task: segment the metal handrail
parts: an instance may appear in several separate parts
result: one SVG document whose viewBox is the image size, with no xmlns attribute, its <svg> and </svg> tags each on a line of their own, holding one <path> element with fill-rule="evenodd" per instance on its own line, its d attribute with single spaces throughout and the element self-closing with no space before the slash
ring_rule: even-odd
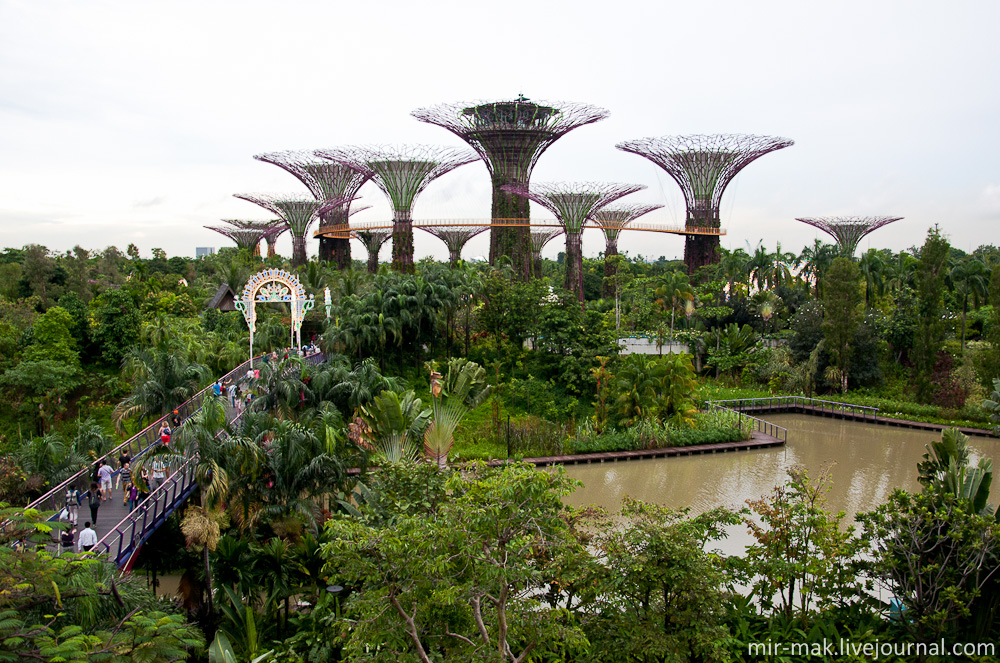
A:
<svg viewBox="0 0 1000 663">
<path fill-rule="evenodd" d="M 707 403 L 712 411 L 722 411 L 731 412 L 739 417 L 741 430 L 745 420 L 748 420 L 748 424 L 752 429 L 787 443 L 787 429 L 762 419 L 757 418 L 735 409 L 719 404 L 726 401 L 711 401 Z"/>
<path fill-rule="evenodd" d="M 157 427 L 169 418 L 172 412 L 161 417 L 141 431 L 98 458 L 92 463 L 30 503 L 27 508 L 58 512 L 64 505 L 64 495 L 69 486 L 76 484 L 84 477 L 89 477 L 101 460 L 113 460 L 123 449 L 128 448 L 132 457 L 137 458 L 158 442 Z M 203 399 L 212 388 L 211 383 L 175 409 L 184 421 L 200 410 Z M 260 355 L 250 360 L 244 361 L 238 366 L 213 382 L 228 380 L 245 372 L 252 366 L 259 365 L 265 355 Z M 137 447 L 136 443 L 144 440 L 145 446 Z"/>
<path fill-rule="evenodd" d="M 199 455 L 195 452 L 190 456 L 160 485 L 141 503 L 98 541 L 94 549 L 109 555 L 117 542 L 117 551 L 112 559 L 116 565 L 122 566 L 152 534 L 181 504 L 187 500 L 197 487 L 195 472 Z M 324 353 L 316 353 L 303 358 L 312 363 L 319 363 L 325 360 Z M 227 424 L 231 427 L 236 425 L 248 410 L 243 409 Z M 217 438 L 227 433 L 224 427 L 215 433 Z"/>
<path fill-rule="evenodd" d="M 708 402 L 709 405 L 716 404 L 734 410 L 762 407 L 780 408 L 797 407 L 807 407 L 816 409 L 823 413 L 827 412 L 849 414 L 867 421 L 877 422 L 879 407 L 866 406 L 806 397 L 802 396 L 777 396 L 775 397 L 760 397 L 741 399 L 732 399 L 712 401 Z"/>
</svg>

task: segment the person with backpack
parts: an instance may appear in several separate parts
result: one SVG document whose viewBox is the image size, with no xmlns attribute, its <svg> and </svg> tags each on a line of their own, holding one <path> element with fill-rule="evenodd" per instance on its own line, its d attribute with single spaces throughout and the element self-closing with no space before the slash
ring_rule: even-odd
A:
<svg viewBox="0 0 1000 663">
<path fill-rule="evenodd" d="M 88 500 L 91 516 L 91 520 L 96 526 L 98 511 L 102 501 L 102 495 L 101 490 L 96 482 L 91 482 L 89 490 L 84 495 Z"/>
<path fill-rule="evenodd" d="M 78 519 L 78 510 L 81 498 L 79 491 L 73 484 L 67 490 L 65 498 L 65 503 L 66 517 L 73 526 L 76 526 Z"/>
</svg>

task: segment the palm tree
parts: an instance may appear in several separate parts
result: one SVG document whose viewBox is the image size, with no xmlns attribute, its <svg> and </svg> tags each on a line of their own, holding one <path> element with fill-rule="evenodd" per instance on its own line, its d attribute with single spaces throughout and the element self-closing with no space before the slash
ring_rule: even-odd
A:
<svg viewBox="0 0 1000 663">
<path fill-rule="evenodd" d="M 391 461 L 395 458 L 411 455 L 423 441 L 432 413 L 412 391 L 407 391 L 403 395 L 390 391 L 383 391 L 380 395 L 375 397 L 371 403 L 361 408 L 361 416 L 371 432 L 371 442 L 374 447 L 384 446 L 393 457 L 385 459 Z"/>
<path fill-rule="evenodd" d="M 198 363 L 189 363 L 177 354 L 149 348 L 144 349 L 132 348 L 123 359 L 123 375 L 133 383 L 133 393 L 115 407 L 112 417 L 117 428 L 121 430 L 125 420 L 138 416 L 142 422 L 148 417 L 166 413 L 194 395 L 200 387 L 212 379 L 208 367 Z"/>
<path fill-rule="evenodd" d="M 360 408 L 370 403 L 377 396 L 385 391 L 398 391 L 402 386 L 402 381 L 397 378 L 383 376 L 373 358 L 366 359 L 351 367 L 345 357 L 333 357 L 326 365 L 321 367 L 310 383 L 314 396 L 323 401 L 331 401 L 341 412 L 353 414 Z"/>
<path fill-rule="evenodd" d="M 732 251 L 720 248 L 720 260 L 717 266 L 718 270 L 719 278 L 728 282 L 727 299 L 733 298 L 735 291 L 736 284 L 746 284 L 747 266 L 750 257 L 740 247 Z"/>
<path fill-rule="evenodd" d="M 694 293 L 687 275 L 680 272 L 674 271 L 665 275 L 663 283 L 654 291 L 654 296 L 657 297 L 656 302 L 662 312 L 670 311 L 670 335 L 672 340 L 674 336 L 675 315 L 678 307 L 682 302 L 694 300 Z"/>
<path fill-rule="evenodd" d="M 986 298 L 989 286 L 990 276 L 990 270 L 980 261 L 976 259 L 967 259 L 957 263 L 952 267 L 949 276 L 954 288 L 955 296 L 962 302 L 962 328 L 961 347 L 964 353 L 966 341 L 966 322 L 969 305 L 971 298 L 974 311 L 978 310 L 981 304 Z"/>
<path fill-rule="evenodd" d="M 806 246 L 795 262 L 800 268 L 799 275 L 808 283 L 813 284 L 813 295 L 818 298 L 820 294 L 820 284 L 823 276 L 837 254 L 837 248 L 830 244 L 825 244 L 816 238 L 812 247 Z"/>
<path fill-rule="evenodd" d="M 885 288 L 884 276 L 886 265 L 883 253 L 875 249 L 870 249 L 861 255 L 859 266 L 861 273 L 865 280 L 865 309 L 871 308 L 877 297 L 884 294 Z"/>
<path fill-rule="evenodd" d="M 454 432 L 469 411 L 479 406 L 490 394 L 491 388 L 486 381 L 486 372 L 480 365 L 462 358 L 454 358 L 448 362 L 447 371 L 444 377 L 431 366 L 431 387 L 433 418 L 424 436 L 424 445 L 428 456 L 437 463 L 439 470 L 443 470 L 447 464 L 447 455 L 454 443 Z"/>
</svg>

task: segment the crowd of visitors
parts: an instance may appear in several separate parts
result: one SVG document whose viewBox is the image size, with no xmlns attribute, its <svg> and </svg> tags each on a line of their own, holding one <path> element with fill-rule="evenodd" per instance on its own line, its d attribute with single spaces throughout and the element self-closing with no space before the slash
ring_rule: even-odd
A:
<svg viewBox="0 0 1000 663">
<path fill-rule="evenodd" d="M 60 532 L 56 553 L 71 552 L 75 545 L 78 551 L 89 552 L 98 542 L 95 528 L 102 503 L 113 498 L 112 490 L 122 490 L 123 504 L 131 513 L 170 477 L 170 464 L 162 455 L 156 455 L 148 465 L 143 463 L 138 473 L 134 472 L 128 447 L 123 447 L 117 459 L 117 468 L 113 468 L 109 460 L 99 459 L 95 466 L 88 489 L 82 492 L 79 484 L 72 484 L 67 488 L 64 507 L 58 517 L 68 525 Z M 251 406 L 255 397 L 255 386 L 261 378 L 260 369 L 251 367 L 241 379 L 226 381 L 218 380 L 211 385 L 211 394 L 222 399 L 237 412 L 243 412 Z M 173 435 L 183 423 L 178 410 L 174 411 L 160 423 L 156 436 L 160 445 L 169 446 Z M 310 357 L 321 351 L 312 341 L 307 347 L 284 350 L 283 359 L 295 354 L 301 357 Z M 79 510 L 86 499 L 90 512 L 90 517 L 77 537 Z M 276 351 L 264 356 L 263 364 L 275 363 L 281 360 L 282 355 Z"/>
</svg>

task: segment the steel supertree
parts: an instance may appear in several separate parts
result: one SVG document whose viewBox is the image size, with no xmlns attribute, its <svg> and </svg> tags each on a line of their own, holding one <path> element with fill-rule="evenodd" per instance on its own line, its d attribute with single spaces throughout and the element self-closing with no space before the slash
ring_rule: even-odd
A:
<svg viewBox="0 0 1000 663">
<path fill-rule="evenodd" d="M 880 216 L 863 217 L 857 216 L 838 216 L 836 217 L 809 217 L 797 218 L 795 220 L 811 225 L 824 231 L 834 237 L 842 255 L 853 258 L 858 244 L 864 236 L 886 225 L 902 219 L 904 217 Z"/>
<path fill-rule="evenodd" d="M 255 221 L 231 219 L 223 219 L 224 226 L 204 226 L 235 241 L 238 248 L 246 249 L 253 255 L 260 256 L 260 241 L 266 237 L 278 234 L 284 230 L 284 223 L 277 224 L 273 221 Z"/>
<path fill-rule="evenodd" d="M 278 225 L 278 230 L 273 234 L 265 236 L 265 239 L 267 243 L 267 258 L 273 258 L 276 254 L 276 244 L 279 237 L 290 229 L 281 219 L 276 219 L 275 221 Z"/>
<path fill-rule="evenodd" d="M 541 278 L 542 272 L 541 252 L 546 244 L 557 236 L 565 232 L 563 229 L 547 227 L 530 227 L 530 238 L 532 250 L 532 264 L 533 274 L 535 278 Z"/>
<path fill-rule="evenodd" d="M 311 198 L 307 198 L 298 194 L 233 194 L 238 198 L 254 203 L 270 211 L 281 218 L 291 231 L 293 248 L 292 257 L 292 265 L 296 267 L 307 263 L 306 244 L 306 238 L 309 228 L 319 215 L 330 206 L 343 203 L 345 201 L 322 201 Z"/>
<path fill-rule="evenodd" d="M 438 226 L 421 228 L 444 242 L 448 249 L 449 253 L 450 266 L 456 269 L 461 257 L 461 252 L 466 243 L 474 237 L 490 229 L 489 226 Z"/>
<path fill-rule="evenodd" d="M 604 232 L 606 242 L 604 274 L 603 297 L 609 297 L 614 295 L 614 285 L 610 280 L 617 274 L 618 268 L 614 257 L 618 255 L 617 243 L 621 232 L 631 222 L 649 212 L 664 207 L 658 204 L 624 204 L 600 209 L 591 216 L 590 220 Z"/>
<path fill-rule="evenodd" d="M 524 226 L 498 226 L 492 227 L 489 262 L 495 265 L 501 256 L 508 256 L 523 278 L 529 278 L 532 267 L 530 233 L 527 223 L 530 218 L 530 206 L 528 200 L 505 189 L 507 185 L 528 188 L 532 171 L 542 153 L 559 138 L 574 129 L 606 118 L 609 113 L 605 109 L 580 103 L 532 101 L 519 95 L 515 100 L 484 101 L 446 104 L 415 110 L 412 115 L 422 121 L 440 126 L 450 131 L 466 142 L 479 153 L 491 175 L 493 188 L 492 219 L 524 219 Z"/>
<path fill-rule="evenodd" d="M 546 183 L 535 185 L 530 188 L 520 185 L 504 185 L 504 190 L 528 198 L 545 207 L 554 214 L 566 232 L 566 270 L 564 287 L 576 294 L 583 303 L 582 244 L 582 232 L 587 219 L 603 207 L 626 195 L 644 189 L 644 185 L 631 184 L 586 182 L 582 183 Z"/>
<path fill-rule="evenodd" d="M 317 155 L 364 173 L 386 194 L 393 208 L 393 268 L 406 273 L 413 273 L 413 244 L 412 209 L 417 195 L 423 191 L 430 182 L 458 167 L 479 159 L 478 155 L 470 151 L 455 148 L 418 145 L 393 147 L 373 147 L 365 146 L 336 148 L 316 151 Z"/>
<path fill-rule="evenodd" d="M 785 138 L 742 134 L 719 134 L 715 135 L 688 135 L 638 139 L 616 144 L 618 149 L 644 156 L 664 169 L 681 187 L 687 207 L 685 250 L 685 260 L 689 273 L 716 260 L 719 243 L 719 234 L 711 232 L 720 228 L 719 208 L 722 196 L 729 183 L 748 164 L 767 153 L 793 145 L 794 141 Z"/>
<path fill-rule="evenodd" d="M 346 226 L 351 213 L 351 204 L 356 198 L 358 191 L 368 178 L 368 175 L 347 165 L 320 158 L 310 151 L 281 151 L 254 155 L 254 159 L 279 166 L 298 178 L 309 190 L 316 199 L 330 204 L 343 200 L 342 204 L 332 204 L 320 213 L 322 226 Z M 350 266 L 350 241 L 344 238 L 320 236 L 318 258 L 323 261 L 333 261 L 339 270 Z"/>
<path fill-rule="evenodd" d="M 356 235 L 365 247 L 368 253 L 367 268 L 369 273 L 374 274 L 378 272 L 379 256 L 380 251 L 383 245 L 392 235 L 391 230 L 373 229 L 371 230 L 362 230 L 356 231 Z"/>
</svg>

